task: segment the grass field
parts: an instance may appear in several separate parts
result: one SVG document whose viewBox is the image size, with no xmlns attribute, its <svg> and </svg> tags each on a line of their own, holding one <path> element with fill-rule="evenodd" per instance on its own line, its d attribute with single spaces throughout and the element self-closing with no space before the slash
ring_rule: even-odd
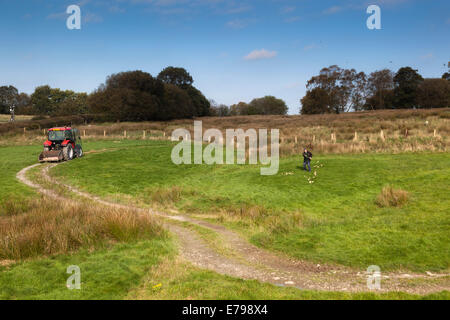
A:
<svg viewBox="0 0 450 320">
<path fill-rule="evenodd" d="M 217 166 L 173 165 L 170 161 L 170 144 L 148 142 L 151 147 L 133 148 L 90 155 L 83 159 L 61 165 L 54 169 L 54 173 L 87 191 L 106 197 L 149 204 L 157 202 L 166 207 L 172 207 L 221 222 L 241 232 L 257 245 L 284 252 L 297 258 L 362 267 L 377 263 L 383 270 L 406 269 L 417 271 L 430 271 L 445 270 L 449 268 L 450 249 L 448 238 L 450 231 L 449 198 L 442 196 L 448 192 L 450 172 L 448 165 L 450 157 L 447 153 L 430 154 L 366 155 L 325 155 L 314 158 L 318 177 L 300 170 L 298 156 L 281 159 L 279 174 L 274 176 L 260 176 L 258 166 Z M 376 198 L 386 184 L 408 191 L 409 199 L 404 207 L 380 208 L 375 202 Z M 309 183 L 308 178 L 313 179 L 315 183 Z"/>
<path fill-rule="evenodd" d="M 448 270 L 449 252 L 448 236 L 449 232 L 448 199 L 444 198 L 449 179 L 449 154 L 351 155 L 325 155 L 315 158 L 317 177 L 300 170 L 298 157 L 282 158 L 279 175 L 262 177 L 257 166 L 176 166 L 168 161 L 172 144 L 162 141 L 118 140 L 85 143 L 85 150 L 117 149 L 100 153 L 86 154 L 85 158 L 63 164 L 53 169 L 52 173 L 87 191 L 120 201 L 132 201 L 144 206 L 157 204 L 161 207 L 180 210 L 222 223 L 244 234 L 255 244 L 300 258 L 315 261 L 335 262 L 346 265 L 366 267 L 370 264 L 379 264 L 383 270 L 403 268 L 420 271 Z M 171 237 L 153 236 L 149 238 L 116 241 L 54 255 L 43 254 L 24 259 L 0 261 L 0 299 L 449 299 L 448 292 L 422 296 L 399 293 L 350 293 L 301 290 L 242 280 L 199 269 L 177 260 Z M 12 200 L 37 200 L 37 193 L 16 181 L 15 174 L 24 167 L 34 163 L 42 147 L 38 146 L 0 147 L 1 209 Z M 374 201 L 385 184 L 408 191 L 408 201 L 402 208 L 379 208 Z M 65 288 L 67 265 L 79 265 L 82 271 L 82 292 Z M 0 223 L 5 223 L 15 217 L 0 217 Z M 17 217 L 32 213 L 26 209 Z"/>
<path fill-rule="evenodd" d="M 84 206 L 81 204 L 68 205 L 41 198 L 36 192 L 20 183 L 15 176 L 21 168 L 37 162 L 37 156 L 41 150 L 41 146 L 0 147 L 0 183 L 2 187 L 0 197 L 0 299 L 123 299 L 130 290 L 138 286 L 148 270 L 165 256 L 174 253 L 172 241 L 162 229 L 151 221 L 133 221 L 134 217 L 132 212 L 117 212 L 115 217 L 111 210 L 101 212 L 101 208 Z M 80 267 L 82 276 L 82 290 L 67 290 L 65 281 L 69 276 L 66 271 L 69 265 L 76 265 Z M 142 230 L 138 232 L 134 225 Z"/>
</svg>

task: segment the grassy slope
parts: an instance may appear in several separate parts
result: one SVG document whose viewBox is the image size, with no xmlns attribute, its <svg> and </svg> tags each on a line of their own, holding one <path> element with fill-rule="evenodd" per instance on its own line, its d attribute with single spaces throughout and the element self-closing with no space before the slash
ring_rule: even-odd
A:
<svg viewBox="0 0 450 320">
<path fill-rule="evenodd" d="M 84 250 L 70 255 L 60 255 L 55 257 L 34 259 L 7 266 L 0 267 L 0 299 L 119 299 L 126 296 L 131 298 L 170 299 L 196 298 L 201 299 L 374 299 L 404 299 L 421 297 L 396 293 L 379 295 L 371 294 L 354 294 L 300 291 L 290 288 L 282 288 L 251 281 L 245 281 L 198 269 L 187 265 L 178 274 L 156 274 L 152 271 L 147 277 L 153 284 L 162 283 L 161 290 L 148 289 L 136 296 L 136 292 L 141 285 L 145 274 L 149 268 L 156 269 L 165 269 L 165 264 L 158 265 L 162 256 L 173 253 L 170 243 L 157 239 L 125 244 L 119 244 L 111 248 L 92 252 Z M 0 202 L 10 197 L 34 196 L 35 192 L 16 181 L 15 175 L 21 168 L 34 163 L 41 147 L 36 146 L 0 148 L 0 175 L 2 190 Z M 148 181 L 140 177 L 139 172 L 157 169 L 153 175 L 145 173 L 144 177 L 150 177 L 161 185 L 170 185 L 178 180 L 177 175 L 185 173 L 176 168 L 166 181 L 163 176 L 168 172 L 158 172 L 158 167 L 168 169 L 165 154 L 167 148 L 152 151 L 146 148 L 130 149 L 133 160 L 140 160 L 141 169 L 135 170 L 126 169 L 118 175 L 128 171 L 130 178 L 120 180 L 120 190 L 126 190 L 124 183 L 131 178 L 134 182 Z M 82 274 L 82 290 L 68 290 L 65 286 L 67 277 L 66 268 L 72 264 L 80 265 Z M 113 142 L 106 141 L 85 144 L 85 150 L 119 147 L 147 145 L 149 143 L 138 141 L 129 141 Z M 98 164 L 98 155 L 90 155 L 85 159 L 72 162 L 63 171 L 69 175 L 74 166 L 80 165 L 88 159 L 95 168 Z M 186 207 L 206 208 L 211 202 L 210 197 L 203 200 L 179 204 Z M 94 181 L 100 175 L 110 176 L 110 171 L 115 165 L 105 163 L 107 170 L 94 171 Z M 93 186 L 93 191 L 109 193 L 113 191 L 105 184 L 100 187 L 96 182 Z M 448 292 L 424 297 L 425 298 L 439 298 L 448 299 Z M 146 195 L 147 192 L 142 193 L 138 186 L 133 193 Z M 191 170 L 187 176 L 192 176 L 195 171 Z M 153 164 L 147 165 L 150 158 Z M 199 176 L 207 172 L 198 172 Z M 86 167 L 82 173 L 84 178 Z"/>
<path fill-rule="evenodd" d="M 20 199 L 24 196 L 30 196 L 33 194 L 30 189 L 19 182 L 15 177 L 17 172 L 27 166 L 37 162 L 37 158 L 42 147 L 34 146 L 16 146 L 12 147 L 0 147 L 0 200 L 0 204 L 9 198 Z"/>
<path fill-rule="evenodd" d="M 126 296 L 130 290 L 139 285 L 149 268 L 157 264 L 163 256 L 173 253 L 174 249 L 171 240 L 157 238 L 137 242 L 117 244 L 93 251 L 85 249 L 71 254 L 63 254 L 51 257 L 40 257 L 11 264 L 2 262 L 0 266 L 0 299 L 120 299 Z M 41 147 L 37 146 L 0 147 L 0 183 L 2 192 L 0 194 L 0 205 L 9 199 L 21 200 L 23 196 L 34 197 L 37 193 L 17 181 L 15 175 L 23 167 L 36 163 Z M 67 290 L 66 281 L 70 275 L 65 272 L 69 265 L 77 265 L 81 268 L 82 290 Z M 91 145 L 95 148 L 102 148 L 107 145 L 100 143 Z M 124 141 L 123 144 L 136 145 L 140 142 L 128 142 Z M 88 144 L 85 149 L 89 150 Z"/>
<path fill-rule="evenodd" d="M 0 147 L 0 204 L 11 198 L 16 199 L 21 199 L 25 196 L 28 197 L 36 194 L 28 187 L 19 182 L 15 177 L 18 171 L 25 167 L 35 163 L 37 163 L 38 155 L 42 150 L 42 146 L 8 146 L 4 147 Z M 139 141 L 132 141 L 125 140 L 115 143 L 108 141 L 90 143 L 86 144 L 86 152 L 90 149 L 97 149 L 126 146 L 135 146 L 143 143 Z"/>
<path fill-rule="evenodd" d="M 299 158 L 293 157 L 281 160 L 280 174 L 273 176 L 260 176 L 258 166 L 196 166 L 192 165 L 174 166 L 170 160 L 170 147 L 159 142 L 157 146 L 150 148 L 131 148 L 126 150 L 91 155 L 79 161 L 64 164 L 55 168 L 57 174 L 66 176 L 72 182 L 91 192 L 106 196 L 112 196 L 118 193 L 131 196 L 150 202 L 150 195 L 156 187 L 170 188 L 175 185 L 183 187 L 183 197 L 176 204 L 181 209 L 208 212 L 221 208 L 238 208 L 244 205 L 260 205 L 283 216 L 294 211 L 302 211 L 302 227 L 279 233 L 269 233 L 264 228 L 247 230 L 250 226 L 236 222 L 232 226 L 248 234 L 253 242 L 266 247 L 286 252 L 296 257 L 320 261 L 328 261 L 363 267 L 373 264 L 380 265 L 382 269 L 408 268 L 414 270 L 443 270 L 449 267 L 449 242 L 450 222 L 448 211 L 450 200 L 444 196 L 448 191 L 450 172 L 449 164 L 450 154 L 351 155 L 315 157 L 325 166 L 318 169 L 318 177 L 315 183 L 309 184 L 305 173 L 298 168 Z M 378 208 L 374 203 L 375 197 L 386 183 L 409 191 L 411 196 L 410 202 L 403 208 Z M 281 175 L 285 172 L 294 172 L 294 175 Z"/>
<path fill-rule="evenodd" d="M 120 244 L 116 245 L 109 249 L 104 249 L 91 252 L 84 250 L 71 255 L 61 255 L 49 258 L 45 258 L 22 262 L 8 268 L 0 266 L 0 299 L 123 299 L 131 289 L 138 286 L 148 270 L 159 262 L 162 256 L 169 254 L 173 249 L 166 240 L 155 239 L 136 243 Z M 71 275 L 66 273 L 67 267 L 71 265 L 79 265 L 81 273 L 81 290 L 67 290 L 66 285 L 67 278 Z"/>
</svg>

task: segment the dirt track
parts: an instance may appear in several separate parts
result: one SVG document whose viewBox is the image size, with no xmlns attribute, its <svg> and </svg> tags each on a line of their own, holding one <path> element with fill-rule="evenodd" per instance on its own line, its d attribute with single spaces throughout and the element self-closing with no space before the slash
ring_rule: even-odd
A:
<svg viewBox="0 0 450 320">
<path fill-rule="evenodd" d="M 292 286 L 302 289 L 351 292 L 370 291 L 367 287 L 367 275 L 365 271 L 334 265 L 320 265 L 305 261 L 297 260 L 261 249 L 249 243 L 242 237 L 236 233 L 220 225 L 213 224 L 183 215 L 170 215 L 150 209 L 136 208 L 136 206 L 113 203 L 59 182 L 50 176 L 49 170 L 58 164 L 52 164 L 47 166 L 42 165 L 41 176 L 53 184 L 57 184 L 79 197 L 83 197 L 101 204 L 121 208 L 132 208 L 144 214 L 149 214 L 160 217 L 164 224 L 178 239 L 180 256 L 196 266 L 223 274 L 244 279 L 253 279 L 283 286 Z M 402 273 L 381 273 L 381 289 L 377 292 L 398 291 L 420 294 L 424 294 L 446 290 L 450 290 L 450 278 L 448 274 L 415 274 L 408 272 Z M 23 169 L 17 173 L 17 177 L 20 181 L 47 196 L 61 199 L 66 197 L 31 180 L 27 176 L 27 171 L 41 164 L 36 164 Z M 183 226 L 180 221 L 215 232 L 219 238 L 221 244 L 229 254 L 225 254 L 199 236 L 199 234 L 188 227 Z M 71 201 L 77 201 L 74 199 L 66 198 Z"/>
</svg>

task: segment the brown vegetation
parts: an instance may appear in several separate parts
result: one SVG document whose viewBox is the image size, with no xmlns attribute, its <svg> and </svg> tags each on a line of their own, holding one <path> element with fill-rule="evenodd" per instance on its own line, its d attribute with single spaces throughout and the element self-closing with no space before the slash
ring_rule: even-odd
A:
<svg viewBox="0 0 450 320">
<path fill-rule="evenodd" d="M 0 260 L 8 259 L 17 260 L 43 255 L 49 255 L 72 252 L 82 247 L 90 248 L 116 242 L 122 242 L 165 235 L 163 229 L 155 222 L 151 216 L 139 214 L 131 209 L 127 210 L 83 203 L 53 201 L 44 197 L 43 198 L 29 202 L 25 206 L 11 203 L 4 206 L 0 218 Z"/>
<path fill-rule="evenodd" d="M 257 129 L 263 128 L 280 130 L 280 155 L 298 154 L 303 147 L 308 146 L 316 153 L 408 152 L 425 151 L 447 151 L 450 143 L 448 136 L 450 132 L 450 108 L 443 109 L 405 110 L 387 110 L 334 114 L 290 116 L 271 115 L 261 116 L 210 117 L 197 118 L 202 121 L 204 131 L 210 128 L 220 129 L 224 133 L 227 128 Z M 178 128 L 185 128 L 193 132 L 193 119 L 183 119 L 179 120 L 160 122 L 123 122 L 79 125 L 83 138 L 90 139 L 169 139 L 172 131 Z M 49 120 L 25 121 L 14 124 L 0 124 L 0 145 L 16 144 L 34 144 L 42 142 L 44 138 L 44 122 Z M 3 126 L 16 126 L 13 132 L 2 130 Z M 41 130 L 28 130 L 30 126 Z M 64 122 L 60 119 L 60 125 Z"/>
<path fill-rule="evenodd" d="M 407 203 L 408 199 L 408 194 L 406 191 L 399 189 L 395 189 L 391 186 L 384 186 L 380 194 L 377 196 L 376 203 L 379 207 L 400 207 Z"/>
</svg>

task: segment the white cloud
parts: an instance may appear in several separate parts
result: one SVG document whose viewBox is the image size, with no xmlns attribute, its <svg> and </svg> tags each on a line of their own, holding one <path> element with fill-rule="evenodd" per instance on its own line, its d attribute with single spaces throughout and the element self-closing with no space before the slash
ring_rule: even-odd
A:
<svg viewBox="0 0 450 320">
<path fill-rule="evenodd" d="M 340 12 L 343 8 L 339 6 L 334 6 L 330 7 L 323 11 L 324 14 L 334 14 Z"/>
<path fill-rule="evenodd" d="M 103 22 L 103 18 L 100 16 L 96 14 L 91 12 L 87 12 L 86 14 L 82 15 L 82 20 L 83 18 L 84 23 L 90 23 L 90 22 L 94 23 L 98 23 Z"/>
<path fill-rule="evenodd" d="M 306 45 L 304 48 L 305 51 L 309 51 L 311 50 L 320 48 L 320 46 L 315 43 L 311 43 L 313 44 Z"/>
<path fill-rule="evenodd" d="M 283 7 L 281 10 L 281 13 L 286 14 L 290 13 L 294 11 L 295 11 L 296 7 L 294 6 L 285 6 L 287 7 Z"/>
<path fill-rule="evenodd" d="M 433 53 L 428 53 L 426 54 L 422 56 L 421 55 L 421 59 L 427 60 L 431 59 L 435 58 L 434 57 Z"/>
<path fill-rule="evenodd" d="M 250 53 L 246 56 L 243 58 L 246 60 L 253 60 L 268 59 L 276 57 L 278 53 L 275 51 L 269 51 L 265 49 L 260 49 L 262 50 L 255 50 Z"/>
<path fill-rule="evenodd" d="M 61 20 L 66 19 L 69 15 L 65 12 L 62 12 L 58 13 L 53 13 L 48 15 L 47 18 L 48 19 L 56 19 Z"/>
<path fill-rule="evenodd" d="M 291 17 L 284 19 L 284 22 L 289 23 L 297 22 L 297 21 L 301 20 L 301 17 L 299 16 L 295 16 Z"/>
<path fill-rule="evenodd" d="M 251 19 L 235 19 L 230 21 L 226 24 L 229 28 L 238 29 L 242 29 L 246 27 L 251 23 L 255 21 Z"/>
</svg>

